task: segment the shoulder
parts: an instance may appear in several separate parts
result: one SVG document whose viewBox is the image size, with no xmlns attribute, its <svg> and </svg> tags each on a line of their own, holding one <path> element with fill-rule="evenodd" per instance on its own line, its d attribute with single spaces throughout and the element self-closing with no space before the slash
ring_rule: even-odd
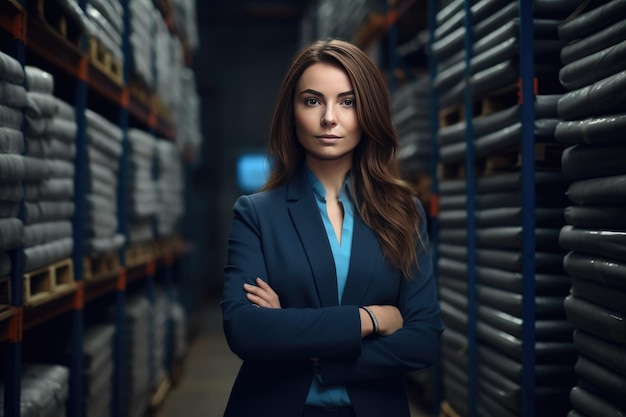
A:
<svg viewBox="0 0 626 417">
<path fill-rule="evenodd" d="M 261 211 L 274 207 L 281 202 L 284 202 L 286 193 L 285 187 L 280 187 L 275 189 L 248 194 L 239 196 L 234 205 L 235 211 L 242 210 L 248 210 Z"/>
</svg>

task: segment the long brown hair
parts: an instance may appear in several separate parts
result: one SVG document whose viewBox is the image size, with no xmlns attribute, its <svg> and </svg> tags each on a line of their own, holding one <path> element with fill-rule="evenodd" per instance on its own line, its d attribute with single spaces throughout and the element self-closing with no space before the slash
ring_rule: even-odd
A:
<svg viewBox="0 0 626 417">
<path fill-rule="evenodd" d="M 361 128 L 363 136 L 353 155 L 351 175 L 358 211 L 362 219 L 377 235 L 385 257 L 409 278 L 412 267 L 417 263 L 417 243 L 423 242 L 419 233 L 420 218 L 411 188 L 401 177 L 396 155 L 398 143 L 391 119 L 389 94 L 385 80 L 375 64 L 361 49 L 347 42 L 338 40 L 317 41 L 301 51 L 295 58 L 284 79 L 278 98 L 271 125 L 268 155 L 272 165 L 271 173 L 264 187 L 265 190 L 273 189 L 287 182 L 304 162 L 305 152 L 296 137 L 293 106 L 294 90 L 301 75 L 311 65 L 321 62 L 332 64 L 342 68 L 348 76 L 355 94 L 357 119 Z"/>
</svg>

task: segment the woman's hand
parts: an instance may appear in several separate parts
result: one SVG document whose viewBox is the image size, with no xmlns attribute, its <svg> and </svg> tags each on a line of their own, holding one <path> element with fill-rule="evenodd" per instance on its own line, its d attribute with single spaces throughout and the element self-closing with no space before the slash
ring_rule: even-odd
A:
<svg viewBox="0 0 626 417">
<path fill-rule="evenodd" d="M 260 278 L 256 278 L 256 285 L 244 284 L 244 289 L 247 293 L 247 297 L 250 302 L 258 307 L 273 308 L 281 309 L 280 301 L 278 296 L 268 284 Z"/>
<path fill-rule="evenodd" d="M 398 308 L 391 305 L 372 305 L 367 307 L 369 308 L 376 318 L 379 328 L 378 334 L 381 336 L 388 336 L 392 334 L 403 327 L 403 318 Z M 364 337 L 372 334 L 374 330 L 372 321 L 369 315 L 362 307 L 360 310 L 362 336 Z"/>
</svg>

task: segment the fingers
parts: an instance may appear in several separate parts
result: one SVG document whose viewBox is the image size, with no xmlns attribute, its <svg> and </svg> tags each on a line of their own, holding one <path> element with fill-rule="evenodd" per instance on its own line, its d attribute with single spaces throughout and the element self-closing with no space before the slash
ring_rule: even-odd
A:
<svg viewBox="0 0 626 417">
<path fill-rule="evenodd" d="M 248 300 L 253 304 L 259 307 L 274 308 L 279 308 L 281 307 L 278 295 L 274 291 L 269 285 L 258 277 L 255 282 L 258 285 L 244 284 L 244 289 L 247 293 L 246 295 Z"/>
</svg>

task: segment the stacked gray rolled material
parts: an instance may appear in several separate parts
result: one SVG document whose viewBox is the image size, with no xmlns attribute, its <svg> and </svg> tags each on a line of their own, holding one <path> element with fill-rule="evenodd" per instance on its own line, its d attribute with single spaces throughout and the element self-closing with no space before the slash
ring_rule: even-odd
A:
<svg viewBox="0 0 626 417">
<path fill-rule="evenodd" d="M 26 111 L 26 124 L 27 150 L 25 158 L 27 174 L 27 180 L 25 184 L 24 249 L 26 260 L 25 270 L 30 271 L 71 256 L 73 248 L 72 218 L 74 211 L 74 164 L 76 129 L 74 110 L 71 106 L 54 96 L 54 80 L 51 74 L 37 68 L 25 66 L 28 104 Z"/>
<path fill-rule="evenodd" d="M 155 86 L 155 78 L 153 69 L 154 61 L 154 51 L 155 21 L 159 12 L 156 8 L 152 0 L 129 0 L 130 20 L 130 26 L 131 64 L 132 72 L 140 78 L 145 84 L 148 89 L 153 90 Z"/>
<path fill-rule="evenodd" d="M 69 368 L 59 365 L 29 364 L 24 364 L 21 377 L 20 417 L 62 417 L 66 415 L 66 404 L 69 393 Z M 0 383 L 0 416 L 4 416 L 4 385 Z"/>
<path fill-rule="evenodd" d="M 395 91 L 392 97 L 392 120 L 397 132 L 399 143 L 399 151 L 398 155 L 403 171 L 413 174 L 430 174 L 432 157 L 431 150 L 429 87 L 429 76 L 420 76 L 413 82 L 407 84 Z"/>
<path fill-rule="evenodd" d="M 202 153 L 199 151 L 203 141 L 200 125 L 200 99 L 196 89 L 196 83 L 193 70 L 184 66 L 180 71 L 180 87 L 178 99 L 178 104 L 175 111 L 176 142 L 180 148 L 185 150 L 185 154 L 195 158 Z"/>
<path fill-rule="evenodd" d="M 149 133 L 138 129 L 130 128 L 128 132 L 128 151 L 129 169 L 127 194 L 128 235 L 128 239 L 131 244 L 147 242 L 154 238 L 153 221 L 158 209 L 158 203 L 156 187 L 153 171 L 153 167 L 156 149 L 156 139 Z"/>
<path fill-rule="evenodd" d="M 123 62 L 122 40 L 124 31 L 123 10 L 119 0 L 92 0 L 87 3 L 86 13 L 94 28 L 92 36 L 100 41 L 101 44 L 115 57 L 121 62 Z"/>
<path fill-rule="evenodd" d="M 27 104 L 27 98 L 26 91 L 22 85 L 25 77 L 22 65 L 12 57 L 0 51 L 0 278 L 9 275 L 11 268 L 11 261 L 6 252 L 22 246 L 23 240 L 23 223 L 18 217 L 20 203 L 23 199 L 22 183 L 25 179 L 24 167 L 25 163 L 23 154 L 25 147 L 24 137 L 21 130 L 22 118 L 22 110 Z"/>
<path fill-rule="evenodd" d="M 151 388 L 156 389 L 166 375 L 167 371 L 166 366 L 166 358 L 169 334 L 169 319 L 170 303 L 166 291 L 160 287 L 156 287 L 154 294 L 154 300 L 151 306 L 152 313 L 150 314 L 151 322 L 150 327 L 152 340 L 150 353 L 151 365 Z"/>
<path fill-rule="evenodd" d="M 170 302 L 170 319 L 172 323 L 172 334 L 171 357 L 173 361 L 181 361 L 186 355 L 189 348 L 187 340 L 187 316 L 184 307 L 177 301 Z"/>
<path fill-rule="evenodd" d="M 173 0 L 172 3 L 173 15 L 176 27 L 180 32 L 191 50 L 193 51 L 197 48 L 199 43 L 196 8 L 196 0 Z"/>
<path fill-rule="evenodd" d="M 121 142 L 123 133 L 120 128 L 102 116 L 87 108 L 85 115 L 87 123 L 86 133 L 87 141 L 87 159 L 86 212 L 85 226 L 86 238 L 86 254 L 91 257 L 96 257 L 116 250 L 122 247 L 125 241 L 124 236 L 118 233 L 118 176 L 119 160 L 122 150 Z"/>
<path fill-rule="evenodd" d="M 168 237 L 173 235 L 179 231 L 180 221 L 184 212 L 184 183 L 182 162 L 182 158 L 179 150 L 176 145 L 172 142 L 162 139 L 157 142 L 157 156 L 158 174 L 156 182 L 156 188 L 158 204 L 158 209 L 156 213 L 157 226 L 156 230 L 159 237 Z"/>
<path fill-rule="evenodd" d="M 478 409 L 481 416 L 520 416 L 522 399 L 521 395 L 523 328 L 523 270 L 521 173 L 511 173 L 478 178 L 477 185 L 475 219 L 477 317 L 476 328 L 479 342 L 478 357 Z M 562 269 L 563 252 L 558 243 L 559 230 L 564 221 L 563 216 L 564 192 L 567 183 L 560 173 L 537 172 L 535 177 L 537 205 L 535 209 L 536 271 L 534 279 L 536 288 L 535 354 L 536 368 L 535 398 L 541 415 L 561 415 L 568 406 L 568 392 L 575 379 L 573 372 L 574 350 L 571 340 L 572 325 L 565 319 L 563 300 L 569 288 L 569 279 Z M 441 182 L 440 219 L 440 258 L 438 262 L 442 315 L 447 326 L 442 342 L 445 396 L 458 412 L 467 408 L 467 358 L 465 353 L 467 346 L 467 246 L 465 180 Z"/>
<path fill-rule="evenodd" d="M 113 354 L 114 344 L 115 326 L 111 324 L 95 324 L 89 326 L 85 329 L 83 347 L 83 364 L 84 368 L 83 381 L 84 409 L 86 417 L 107 417 L 111 415 L 112 410 L 114 359 Z"/>
<path fill-rule="evenodd" d="M 463 103 L 466 82 L 470 84 L 474 103 L 474 143 L 476 158 L 483 158 L 504 153 L 513 150 L 518 146 L 521 129 L 520 108 L 515 91 L 511 90 L 504 94 L 497 91 L 512 87 L 519 78 L 519 22 L 517 1 L 483 0 L 472 6 L 473 32 L 476 37 L 473 47 L 473 56 L 471 60 L 471 78 L 466 81 L 465 72 L 466 66 L 463 39 L 465 31 L 462 21 L 464 10 L 459 10 L 441 24 L 438 37 L 433 46 L 439 69 L 435 81 L 440 109 L 452 108 Z M 559 38 L 557 30 L 560 19 L 541 18 L 540 7 L 533 22 L 535 31 L 534 43 L 535 71 L 541 87 L 536 101 L 534 126 L 536 143 L 554 143 L 554 131 L 559 120 L 555 105 L 560 96 L 561 87 L 558 81 L 559 62 L 557 58 L 563 43 Z M 444 124 L 438 133 L 441 163 L 452 163 L 464 160 L 466 148 L 466 127 L 464 109 L 460 106 L 454 122 Z M 561 2 L 565 12 L 573 6 Z M 451 2 L 462 8 L 463 1 Z"/>
<path fill-rule="evenodd" d="M 318 2 L 317 16 L 317 38 L 322 39 L 332 37 L 332 38 L 351 39 L 364 19 L 371 10 L 371 2 L 367 0 L 339 1 L 333 0 L 322 0 Z"/>
<path fill-rule="evenodd" d="M 145 297 L 135 296 L 128 298 L 125 311 L 126 337 L 127 344 L 126 348 L 127 356 L 125 360 L 127 368 L 122 371 L 126 373 L 125 379 L 128 389 L 123 393 L 124 397 L 122 404 L 124 417 L 140 417 L 144 415 L 150 400 L 150 364 L 151 360 L 150 351 L 150 306 Z"/>
<path fill-rule="evenodd" d="M 561 229 L 560 243 L 568 252 L 564 259 L 564 269 L 572 277 L 571 294 L 564 300 L 567 317 L 575 325 L 574 342 L 578 355 L 575 369 L 578 379 L 570 394 L 572 409 L 569 415 L 577 417 L 626 414 L 624 395 L 626 383 L 626 367 L 623 360 L 626 349 L 626 240 L 626 147 L 623 134 L 626 125 L 626 1 L 592 2 L 588 9 L 559 26 L 559 34 L 567 44 L 560 53 L 563 66 L 559 77 L 567 92 L 558 103 L 559 115 L 564 119 L 556 128 L 556 140 L 567 145 L 562 157 L 562 169 L 565 176 L 572 181 L 567 191 L 570 205 L 565 209 L 566 225 Z"/>
<path fill-rule="evenodd" d="M 180 72 L 184 64 L 183 48 L 179 37 L 172 34 L 164 20 L 162 14 L 157 12 L 155 16 L 154 56 L 155 63 L 156 89 L 158 96 L 162 102 L 169 111 L 173 111 L 177 108 L 180 97 Z"/>
</svg>

